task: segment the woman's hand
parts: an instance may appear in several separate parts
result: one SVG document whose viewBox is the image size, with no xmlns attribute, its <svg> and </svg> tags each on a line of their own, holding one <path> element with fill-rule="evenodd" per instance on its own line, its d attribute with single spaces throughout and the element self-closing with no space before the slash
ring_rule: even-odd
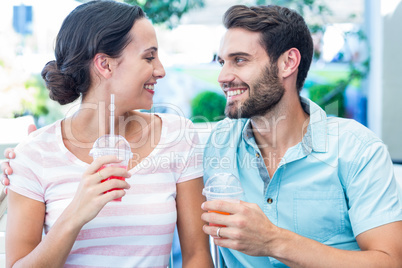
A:
<svg viewBox="0 0 402 268">
<path fill-rule="evenodd" d="M 101 183 L 101 181 L 110 177 L 113 176 L 129 178 L 131 175 L 126 169 L 118 167 L 107 167 L 99 171 L 98 170 L 104 165 L 112 163 L 120 163 L 116 156 L 104 156 L 95 160 L 84 173 L 75 195 L 71 203 L 66 209 L 77 222 L 78 226 L 82 226 L 93 219 L 107 203 L 113 200 L 124 196 L 126 192 L 122 189 L 129 189 L 130 185 L 126 181 L 117 179 L 111 179 Z M 119 188 L 119 190 L 115 190 L 108 192 L 106 192 L 115 188 Z"/>
</svg>

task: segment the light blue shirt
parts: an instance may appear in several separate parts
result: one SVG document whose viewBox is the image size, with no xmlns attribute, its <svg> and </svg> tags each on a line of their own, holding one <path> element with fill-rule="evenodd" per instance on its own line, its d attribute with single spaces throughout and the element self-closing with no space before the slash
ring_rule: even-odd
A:
<svg viewBox="0 0 402 268">
<path fill-rule="evenodd" d="M 307 130 L 300 143 L 288 149 L 278 166 L 274 176 L 270 178 L 260 151 L 255 141 L 251 128 L 250 120 L 244 119 L 232 120 L 226 119 L 218 123 L 212 132 L 204 152 L 204 181 L 216 172 L 230 172 L 239 177 L 245 192 L 244 201 L 258 204 L 270 221 L 278 226 L 333 247 L 348 250 L 360 250 L 355 238 L 359 234 L 375 227 L 389 223 L 402 220 L 402 195 L 394 176 L 392 162 L 386 147 L 370 130 L 353 120 L 326 116 L 325 112 L 316 104 L 307 99 L 301 98 L 303 109 L 311 116 Z M 229 268 L 244 267 L 287 267 L 272 257 L 252 257 L 231 249 L 221 248 L 225 263 Z M 301 136 L 304 130 L 300 130 Z"/>
</svg>

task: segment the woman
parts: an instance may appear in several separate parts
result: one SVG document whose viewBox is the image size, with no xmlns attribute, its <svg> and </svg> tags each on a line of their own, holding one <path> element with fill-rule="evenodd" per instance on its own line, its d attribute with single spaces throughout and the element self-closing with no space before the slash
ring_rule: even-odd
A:
<svg viewBox="0 0 402 268">
<path fill-rule="evenodd" d="M 57 36 L 55 51 L 56 60 L 48 63 L 41 73 L 50 92 L 50 98 L 62 104 L 70 103 L 82 95 L 81 108 L 73 115 L 37 131 L 16 148 L 17 157 L 9 163 L 13 171 L 8 194 L 8 216 L 6 242 L 6 261 L 8 267 L 164 267 L 168 265 L 176 217 L 185 267 L 212 267 L 207 237 L 202 232 L 201 210 L 202 196 L 202 166 L 199 162 L 197 143 L 198 139 L 188 120 L 172 115 L 142 113 L 134 110 L 151 108 L 154 91 L 157 80 L 164 77 L 165 72 L 158 58 L 158 46 L 154 28 L 139 7 L 110 1 L 93 1 L 79 6 L 67 16 Z M 134 156 L 127 168 L 109 167 L 97 172 L 104 164 L 120 162 L 115 156 L 105 156 L 93 161 L 89 152 L 95 140 L 109 130 L 109 115 L 108 110 L 110 94 L 115 94 L 115 133 L 124 136 L 130 144 Z M 126 181 L 114 179 L 101 183 L 102 179 L 112 176 L 126 177 Z M 123 196 L 123 202 L 111 202 Z M 43 227 L 46 235 L 42 237 Z M 116 188 L 122 189 L 107 192 Z"/>
</svg>

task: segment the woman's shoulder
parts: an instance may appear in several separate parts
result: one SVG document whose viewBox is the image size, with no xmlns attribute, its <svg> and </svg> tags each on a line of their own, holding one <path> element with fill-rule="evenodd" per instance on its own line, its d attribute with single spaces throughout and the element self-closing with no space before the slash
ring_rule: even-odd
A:
<svg viewBox="0 0 402 268">
<path fill-rule="evenodd" d="M 18 144 L 15 151 L 19 151 L 30 150 L 35 148 L 39 145 L 41 149 L 45 143 L 48 144 L 56 144 L 57 138 L 57 134 L 59 130 L 61 124 L 61 120 L 59 120 L 55 122 L 46 126 L 40 128 L 31 133 L 28 137 Z M 47 145 L 44 146 L 47 147 Z"/>
<path fill-rule="evenodd" d="M 188 143 L 188 141 L 193 141 L 194 139 L 198 140 L 198 134 L 197 130 L 194 126 L 193 122 L 187 118 L 174 114 L 161 114 L 157 113 L 156 116 L 160 117 L 162 122 L 162 130 L 161 135 L 164 144 L 172 144 Z"/>
<path fill-rule="evenodd" d="M 179 130 L 180 129 L 184 129 L 193 128 L 193 124 L 191 120 L 187 118 L 176 114 L 160 113 L 155 113 L 154 115 L 158 116 L 162 121 L 162 125 L 168 126 L 168 127 Z"/>
<path fill-rule="evenodd" d="M 160 117 L 162 120 L 172 122 L 181 121 L 185 122 L 190 121 L 188 118 L 175 114 L 165 113 L 154 113 L 153 115 Z"/>
</svg>

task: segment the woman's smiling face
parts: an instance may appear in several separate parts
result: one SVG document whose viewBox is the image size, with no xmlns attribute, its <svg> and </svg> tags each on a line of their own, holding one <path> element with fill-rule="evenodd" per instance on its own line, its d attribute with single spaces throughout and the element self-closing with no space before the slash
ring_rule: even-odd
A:
<svg viewBox="0 0 402 268">
<path fill-rule="evenodd" d="M 165 71 L 158 57 L 158 45 L 155 31 L 150 21 L 144 18 L 135 22 L 130 32 L 131 40 L 127 46 L 123 51 L 122 55 L 117 59 L 112 82 L 114 91 L 124 99 L 121 103 L 126 103 L 131 105 L 130 109 L 148 109 L 152 108 L 154 91 L 157 80 L 165 76 Z"/>
</svg>

